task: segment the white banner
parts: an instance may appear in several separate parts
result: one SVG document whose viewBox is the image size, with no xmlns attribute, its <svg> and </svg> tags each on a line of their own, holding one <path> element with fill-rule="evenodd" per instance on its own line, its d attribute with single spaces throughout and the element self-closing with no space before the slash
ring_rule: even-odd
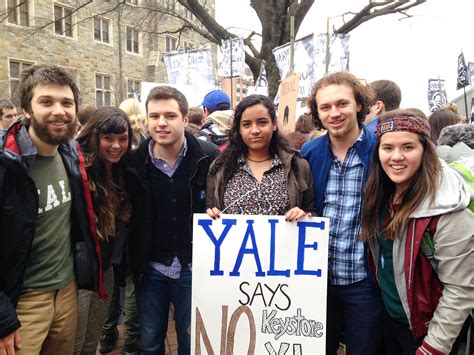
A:
<svg viewBox="0 0 474 355">
<path fill-rule="evenodd" d="M 326 74 L 326 62 L 327 38 L 326 34 L 311 34 L 294 42 L 294 61 L 293 72 L 297 72 L 301 73 L 299 88 L 298 100 L 302 100 L 310 96 L 312 86 L 321 78 Z M 349 69 L 349 35 L 332 35 L 330 39 L 328 72 L 334 72 Z M 272 50 L 282 79 L 287 77 L 290 72 L 290 43 L 288 43 Z M 276 102 L 280 101 L 277 94 Z"/>
<path fill-rule="evenodd" d="M 243 38 L 233 38 L 228 40 L 223 40 L 220 49 L 222 53 L 222 60 L 219 65 L 218 71 L 218 75 L 225 77 L 237 77 L 243 75 L 245 70 L 245 54 L 244 43 Z"/>
<path fill-rule="evenodd" d="M 266 96 L 268 96 L 268 82 L 266 74 L 265 63 L 265 61 L 262 61 L 261 66 L 260 74 L 255 83 L 255 86 L 249 86 L 247 89 L 247 95 L 256 94 L 260 94 Z"/>
<path fill-rule="evenodd" d="M 214 90 L 214 71 L 212 63 L 212 57 L 210 48 L 194 50 L 183 52 L 184 51 L 164 53 L 163 57 L 167 70 L 169 84 L 177 85 L 175 86 L 184 93 L 192 92 L 193 98 L 186 95 L 189 102 L 199 102 L 200 105 L 204 97 L 208 92 Z"/>
<path fill-rule="evenodd" d="M 192 354 L 325 354 L 327 274 L 328 254 L 329 222 L 327 218 L 308 218 L 294 223 L 286 222 L 283 216 L 222 215 L 220 219 L 213 220 L 204 214 L 195 214 L 193 227 L 192 306 L 191 337 Z"/>
</svg>

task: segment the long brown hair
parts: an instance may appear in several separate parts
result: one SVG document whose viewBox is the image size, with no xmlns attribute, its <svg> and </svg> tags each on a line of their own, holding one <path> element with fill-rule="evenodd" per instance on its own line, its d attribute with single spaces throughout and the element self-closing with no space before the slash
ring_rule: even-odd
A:
<svg viewBox="0 0 474 355">
<path fill-rule="evenodd" d="M 401 202 L 393 216 L 391 221 L 382 232 L 384 233 L 387 239 L 394 240 L 402 229 L 407 223 L 411 215 L 422 202 L 428 197 L 434 201 L 441 172 L 441 165 L 437 155 L 433 144 L 428 137 L 417 134 L 418 137 L 424 149 L 421 164 L 419 169 L 412 178 L 409 187 L 401 194 Z M 395 190 L 395 184 L 387 175 L 383 169 L 379 157 L 379 148 L 381 139 L 379 137 L 373 152 L 373 163 L 364 194 L 362 216 L 361 238 L 365 243 L 377 236 L 379 229 L 379 211 L 392 200 Z"/>
<path fill-rule="evenodd" d="M 96 219 L 96 224 L 98 235 L 101 239 L 107 239 L 115 234 L 115 229 L 116 219 L 127 213 L 128 199 L 124 187 L 123 175 L 124 175 L 123 167 L 125 155 L 118 163 L 112 165 L 111 177 L 108 173 L 104 163 L 99 155 L 100 139 L 100 134 L 120 134 L 128 131 L 129 138 L 127 154 L 130 151 L 133 137 L 131 125 L 127 116 L 123 111 L 118 108 L 102 106 L 98 108 L 92 115 L 89 120 L 83 128 L 77 140 L 80 144 L 86 160 L 86 168 L 89 179 L 89 183 L 93 201 L 94 212 Z"/>
</svg>

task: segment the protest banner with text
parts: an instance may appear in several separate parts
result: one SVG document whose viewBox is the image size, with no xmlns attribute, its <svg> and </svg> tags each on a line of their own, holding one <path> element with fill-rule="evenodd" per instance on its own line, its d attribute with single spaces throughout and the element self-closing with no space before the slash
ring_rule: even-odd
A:
<svg viewBox="0 0 474 355">
<path fill-rule="evenodd" d="M 193 354 L 325 354 L 327 277 L 329 220 L 325 218 L 308 217 L 296 222 L 286 222 L 283 216 L 222 215 L 215 221 L 204 214 L 195 214 L 193 228 L 193 276 L 191 333 Z"/>
</svg>

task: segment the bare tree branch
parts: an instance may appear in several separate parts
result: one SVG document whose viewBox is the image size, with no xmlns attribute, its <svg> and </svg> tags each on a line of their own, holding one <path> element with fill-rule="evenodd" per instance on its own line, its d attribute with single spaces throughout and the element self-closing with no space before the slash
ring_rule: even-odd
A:
<svg viewBox="0 0 474 355">
<path fill-rule="evenodd" d="M 376 17 L 392 14 L 399 13 L 406 15 L 406 10 L 426 2 L 426 0 L 400 0 L 396 1 L 369 1 L 369 4 L 356 13 L 352 12 L 344 13 L 343 18 L 345 21 L 345 15 L 351 15 L 350 20 L 346 22 L 339 28 L 335 30 L 335 33 L 346 34 L 348 33 L 363 23 L 368 21 Z"/>
</svg>

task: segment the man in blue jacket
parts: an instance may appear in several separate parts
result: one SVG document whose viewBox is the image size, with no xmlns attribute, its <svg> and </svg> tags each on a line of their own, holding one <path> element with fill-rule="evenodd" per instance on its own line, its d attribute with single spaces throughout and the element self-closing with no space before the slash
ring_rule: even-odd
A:
<svg viewBox="0 0 474 355">
<path fill-rule="evenodd" d="M 0 261 L 0 354 L 73 354 L 77 320 L 77 287 L 99 288 L 98 261 L 92 232 L 93 216 L 87 213 L 91 197 L 84 193 L 87 181 L 76 143 L 72 139 L 75 131 L 79 91 L 73 79 L 64 69 L 54 66 L 29 66 L 22 72 L 20 84 L 20 101 L 27 122 L 17 122 L 7 130 L 4 145 L 0 145 L 0 243 L 2 250 Z"/>
<path fill-rule="evenodd" d="M 367 179 L 376 137 L 364 127 L 363 122 L 370 104 L 370 90 L 351 74 L 346 72 L 338 72 L 324 77 L 315 84 L 309 102 L 312 116 L 315 123 L 322 124 L 328 133 L 305 144 L 302 148 L 302 154 L 308 160 L 313 173 L 316 202 L 316 210 L 318 215 L 330 218 L 330 228 L 328 278 L 326 353 L 335 355 L 343 334 L 348 353 L 362 355 L 379 354 L 381 347 L 381 302 L 373 287 L 367 267 L 365 247 L 359 239 L 363 190 Z"/>
</svg>

